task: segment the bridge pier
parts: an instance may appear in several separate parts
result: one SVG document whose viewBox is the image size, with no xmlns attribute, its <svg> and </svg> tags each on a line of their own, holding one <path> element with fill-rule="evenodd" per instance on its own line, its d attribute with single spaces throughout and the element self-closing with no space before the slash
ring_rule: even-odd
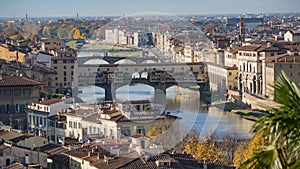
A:
<svg viewBox="0 0 300 169">
<path fill-rule="evenodd" d="M 154 95 L 155 103 L 165 105 L 167 103 L 166 100 L 166 86 L 161 84 L 158 85 L 154 87 L 155 92 Z"/>
<path fill-rule="evenodd" d="M 113 85 L 109 84 L 104 87 L 105 91 L 105 101 L 113 101 L 116 97 L 116 92 L 114 88 L 113 89 Z"/>
</svg>

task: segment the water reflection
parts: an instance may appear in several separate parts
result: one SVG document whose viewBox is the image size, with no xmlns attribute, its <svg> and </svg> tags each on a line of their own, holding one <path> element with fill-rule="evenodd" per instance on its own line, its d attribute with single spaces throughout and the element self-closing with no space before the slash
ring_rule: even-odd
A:
<svg viewBox="0 0 300 169">
<path fill-rule="evenodd" d="M 167 98 L 166 112 L 169 112 L 174 115 L 181 117 L 180 124 L 180 128 L 184 129 L 184 133 L 193 129 L 199 133 L 201 137 L 206 136 L 214 132 L 219 136 L 222 137 L 228 132 L 236 135 L 241 138 L 247 138 L 251 136 L 249 132 L 254 122 L 246 120 L 242 118 L 238 115 L 226 112 L 223 112 L 223 110 L 215 107 L 203 107 L 200 101 L 200 97 L 199 93 L 191 90 L 177 87 L 172 87 L 167 89 L 166 100 Z M 127 100 L 147 100 L 154 101 L 154 90 L 151 86 L 140 84 L 132 86 L 125 86 L 120 88 L 116 90 L 116 101 L 119 102 Z M 104 91 L 102 88 L 91 86 L 80 88 L 84 92 L 78 96 L 86 102 L 92 103 L 97 102 L 104 100 Z"/>
</svg>

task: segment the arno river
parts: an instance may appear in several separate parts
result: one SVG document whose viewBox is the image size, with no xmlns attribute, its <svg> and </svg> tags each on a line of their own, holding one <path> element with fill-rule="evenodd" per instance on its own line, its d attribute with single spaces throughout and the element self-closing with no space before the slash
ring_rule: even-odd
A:
<svg viewBox="0 0 300 169">
<path fill-rule="evenodd" d="M 219 137 L 223 136 L 228 132 L 235 135 L 240 138 L 249 138 L 250 136 L 249 131 L 253 123 L 253 122 L 246 120 L 242 118 L 238 115 L 226 112 L 218 108 L 212 107 L 202 107 L 202 104 L 198 103 L 199 96 L 197 92 L 187 89 L 172 87 L 167 90 L 167 103 L 165 109 L 166 112 L 170 112 L 170 114 L 178 116 L 182 118 L 180 121 L 180 127 L 186 131 L 192 130 L 196 131 L 201 135 L 208 135 L 214 131 Z M 116 101 L 119 102 L 127 100 L 154 100 L 154 89 L 148 85 L 138 84 L 134 86 L 125 86 L 117 89 L 116 94 Z M 83 93 L 78 96 L 86 102 L 92 103 L 97 100 L 104 100 L 104 90 L 98 87 L 88 86 L 80 87 Z"/>
</svg>

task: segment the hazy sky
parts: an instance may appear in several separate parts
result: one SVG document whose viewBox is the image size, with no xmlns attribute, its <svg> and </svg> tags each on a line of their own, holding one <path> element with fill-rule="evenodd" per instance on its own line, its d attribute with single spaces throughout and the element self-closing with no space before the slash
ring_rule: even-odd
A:
<svg viewBox="0 0 300 169">
<path fill-rule="evenodd" d="M 300 0 L 150 0 L 146 1 L 142 0 L 71 0 L 1 0 L 0 13 L 0 17 L 15 16 L 23 16 L 27 13 L 29 17 L 38 16 L 75 16 L 77 12 L 81 16 L 95 16 L 126 15 L 145 12 L 160 12 L 178 15 L 183 14 L 225 14 L 250 13 L 273 12 L 300 12 Z"/>
</svg>

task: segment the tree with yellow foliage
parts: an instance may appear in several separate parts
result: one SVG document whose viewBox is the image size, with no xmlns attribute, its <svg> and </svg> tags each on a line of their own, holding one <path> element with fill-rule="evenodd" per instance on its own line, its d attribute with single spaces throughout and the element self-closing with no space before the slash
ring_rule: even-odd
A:
<svg viewBox="0 0 300 169">
<path fill-rule="evenodd" d="M 183 130 L 178 128 L 178 124 L 176 120 L 160 119 L 162 120 L 157 120 L 153 126 L 149 131 L 147 131 L 146 135 L 151 138 L 151 143 L 154 143 L 162 145 L 166 150 L 168 150 L 175 147 L 181 140 L 180 130 Z"/>
<path fill-rule="evenodd" d="M 74 28 L 73 35 L 73 39 L 77 39 L 81 38 L 81 34 L 79 29 L 78 28 Z"/>
<path fill-rule="evenodd" d="M 205 161 L 211 163 L 227 164 L 224 152 L 222 151 L 222 147 L 221 143 L 217 141 L 217 137 L 214 135 L 210 136 L 212 137 L 201 139 L 197 138 L 197 136 L 194 136 L 187 140 L 186 143 L 185 149 L 187 153 L 193 155 L 196 160 L 199 161 Z"/>
<path fill-rule="evenodd" d="M 265 145 L 266 143 L 264 139 L 263 138 L 262 133 L 259 134 L 254 136 L 250 142 L 249 143 L 246 141 L 242 141 L 237 148 L 235 153 L 234 156 L 233 163 L 235 167 L 238 167 L 249 158 L 255 154 L 257 152 L 261 150 L 261 147 Z"/>
</svg>

